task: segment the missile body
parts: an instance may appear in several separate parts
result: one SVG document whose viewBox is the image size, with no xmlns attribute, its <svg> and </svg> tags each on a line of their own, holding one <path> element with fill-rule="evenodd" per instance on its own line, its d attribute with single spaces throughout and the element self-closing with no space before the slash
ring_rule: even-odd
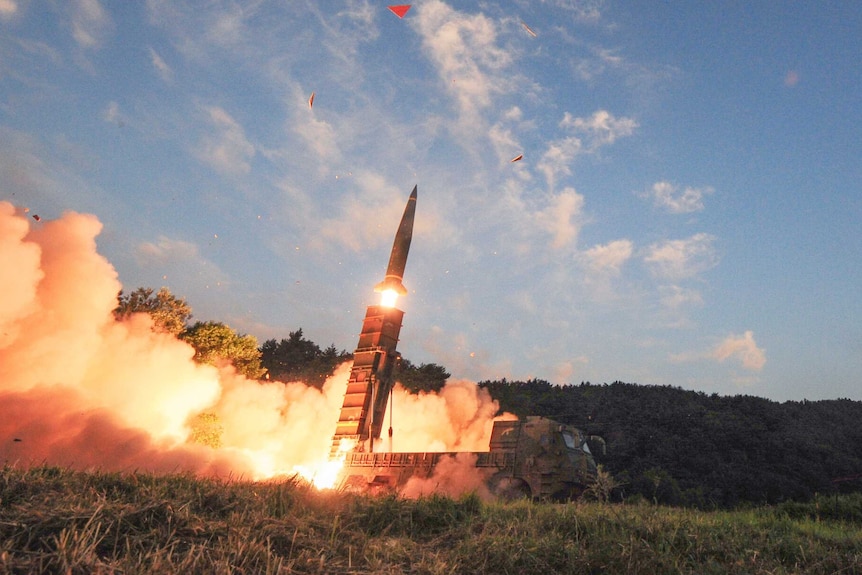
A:
<svg viewBox="0 0 862 575">
<path fill-rule="evenodd" d="M 408 254 L 411 242 L 417 195 L 417 186 L 414 186 L 406 206 L 394 241 L 386 274 L 384 280 L 375 286 L 375 292 L 393 290 L 400 295 L 406 295 L 407 291 L 402 282 Z"/>
</svg>

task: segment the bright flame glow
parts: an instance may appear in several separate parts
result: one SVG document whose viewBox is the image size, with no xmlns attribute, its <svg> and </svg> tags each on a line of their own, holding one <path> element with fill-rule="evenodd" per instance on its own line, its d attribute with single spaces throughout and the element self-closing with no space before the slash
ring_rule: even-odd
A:
<svg viewBox="0 0 862 575">
<path fill-rule="evenodd" d="M 394 307 L 397 301 L 398 295 L 397 291 L 391 289 L 387 289 L 381 292 L 381 305 L 385 307 Z"/>
<path fill-rule="evenodd" d="M 357 442 L 354 440 L 342 438 L 339 444 L 339 448 L 335 458 L 320 462 L 308 465 L 300 465 L 294 466 L 293 471 L 298 474 L 318 489 L 330 489 L 334 488 L 344 464 L 347 452 L 351 451 L 355 447 Z"/>
</svg>

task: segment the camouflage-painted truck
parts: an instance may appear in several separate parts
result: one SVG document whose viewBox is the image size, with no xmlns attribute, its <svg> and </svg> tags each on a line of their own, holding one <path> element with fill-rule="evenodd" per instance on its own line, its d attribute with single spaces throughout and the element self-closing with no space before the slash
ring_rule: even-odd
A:
<svg viewBox="0 0 862 575">
<path fill-rule="evenodd" d="M 441 460 L 454 457 L 470 457 L 492 493 L 504 499 L 527 498 L 562 500 L 578 497 L 596 478 L 596 465 L 581 430 L 543 417 L 532 416 L 520 421 L 498 421 L 494 423 L 488 452 L 371 453 L 367 452 L 348 452 L 345 459 L 341 487 L 349 490 L 364 491 L 395 490 L 403 486 L 412 478 L 430 479 Z"/>
</svg>

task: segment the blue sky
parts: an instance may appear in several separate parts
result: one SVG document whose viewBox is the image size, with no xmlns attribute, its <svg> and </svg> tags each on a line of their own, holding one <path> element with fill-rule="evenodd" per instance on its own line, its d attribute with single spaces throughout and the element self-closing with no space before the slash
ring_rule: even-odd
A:
<svg viewBox="0 0 862 575">
<path fill-rule="evenodd" d="M 559 383 L 623 381 L 783 399 L 862 398 L 862 273 L 862 190 L 862 5 L 851 2 L 664 3 L 560 0 L 499 2 L 421 0 L 400 20 L 382 2 L 220 1 L 151 0 L 143 2 L 0 0 L 0 197 L 49 219 L 69 210 L 95 214 L 104 225 L 97 244 L 127 289 L 164 286 L 189 301 L 198 320 L 218 320 L 259 339 L 280 338 L 299 327 L 318 344 L 353 350 L 366 306 L 377 301 L 372 287 L 382 279 L 401 212 L 413 185 L 418 185 L 416 225 L 404 282 L 410 292 L 398 305 L 406 311 L 400 350 L 410 361 L 444 364 L 455 377 L 475 380 L 536 377 Z"/>
</svg>

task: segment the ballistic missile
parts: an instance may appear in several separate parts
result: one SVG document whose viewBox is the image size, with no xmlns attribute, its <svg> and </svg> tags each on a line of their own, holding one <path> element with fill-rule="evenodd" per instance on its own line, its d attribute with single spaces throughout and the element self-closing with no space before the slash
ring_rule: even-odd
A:
<svg viewBox="0 0 862 575">
<path fill-rule="evenodd" d="M 405 266 L 411 242 L 417 195 L 417 186 L 414 186 L 406 206 L 394 241 L 386 274 L 385 279 L 375 286 L 375 292 L 383 292 L 391 290 L 402 296 L 408 293 L 402 283 Z"/>
</svg>

